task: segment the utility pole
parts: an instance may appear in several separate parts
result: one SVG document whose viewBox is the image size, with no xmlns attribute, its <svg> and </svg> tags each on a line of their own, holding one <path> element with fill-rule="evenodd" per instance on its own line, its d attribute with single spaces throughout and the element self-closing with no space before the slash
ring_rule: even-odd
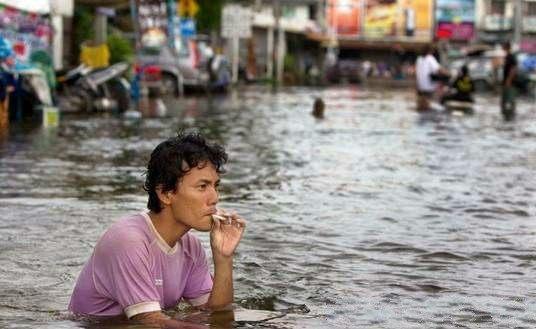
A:
<svg viewBox="0 0 536 329">
<path fill-rule="evenodd" d="M 266 66 L 267 70 L 266 74 L 268 79 L 272 79 L 273 75 L 273 71 L 274 51 L 274 30 L 272 26 L 269 26 L 267 30 L 267 59 Z"/>
<path fill-rule="evenodd" d="M 514 0 L 513 5 L 514 3 L 514 22 L 513 26 L 514 32 L 513 41 L 517 48 L 518 46 L 519 48 L 521 41 L 522 23 L 523 19 L 522 14 L 522 10 L 523 0 Z"/>
<path fill-rule="evenodd" d="M 277 45 L 277 50 L 276 73 L 276 80 L 278 84 L 281 84 L 283 80 L 284 65 L 285 47 L 285 33 L 281 23 L 282 10 L 280 0 L 277 0 L 275 7 L 276 23 L 276 27 L 278 32 Z"/>
</svg>

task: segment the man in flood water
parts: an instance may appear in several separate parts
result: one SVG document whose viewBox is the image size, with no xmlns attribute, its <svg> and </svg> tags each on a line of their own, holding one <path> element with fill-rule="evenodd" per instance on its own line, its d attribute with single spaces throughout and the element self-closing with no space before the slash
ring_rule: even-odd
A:
<svg viewBox="0 0 536 329">
<path fill-rule="evenodd" d="M 504 61 L 503 74 L 502 92 L 501 99 L 501 112 L 504 119 L 508 121 L 514 119 L 516 111 L 516 95 L 517 91 L 514 85 L 514 81 L 517 73 L 517 61 L 515 55 L 511 51 L 511 45 L 508 41 L 502 46 L 506 54 Z"/>
<path fill-rule="evenodd" d="M 324 117 L 325 104 L 321 97 L 317 97 L 314 102 L 313 106 L 313 110 L 311 113 L 315 118 L 319 119 L 323 119 Z"/>
<path fill-rule="evenodd" d="M 417 100 L 417 111 L 426 111 L 430 109 L 431 103 L 436 92 L 437 84 L 432 78 L 434 76 L 439 76 L 448 77 L 448 72 L 444 69 L 443 69 L 433 54 L 435 49 L 430 45 L 426 45 L 421 55 L 417 58 L 415 71 L 416 78 Z"/>
<path fill-rule="evenodd" d="M 245 221 L 235 213 L 229 214 L 216 208 L 219 197 L 218 188 L 223 167 L 227 160 L 227 154 L 221 146 L 208 143 L 200 134 L 180 134 L 159 144 L 152 153 L 148 163 L 144 188 L 148 193 L 148 212 L 131 215 L 119 220 L 106 231 L 95 247 L 92 255 L 81 271 L 71 298 L 69 310 L 78 315 L 102 317 L 124 316 L 142 323 L 164 327 L 180 327 L 186 324 L 167 317 L 161 310 L 174 307 L 183 299 L 198 308 L 212 310 L 226 309 L 233 301 L 233 256 L 245 229 Z M 210 273 L 206 255 L 199 239 L 190 233 L 190 229 L 209 233 L 214 269 L 214 277 Z"/>
</svg>

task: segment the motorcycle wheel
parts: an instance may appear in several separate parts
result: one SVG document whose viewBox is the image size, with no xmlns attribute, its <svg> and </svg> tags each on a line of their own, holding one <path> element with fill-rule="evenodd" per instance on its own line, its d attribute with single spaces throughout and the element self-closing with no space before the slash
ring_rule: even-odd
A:
<svg viewBox="0 0 536 329">
<path fill-rule="evenodd" d="M 76 111 L 82 113 L 89 113 L 93 111 L 93 104 L 92 102 L 93 98 L 91 94 L 85 90 L 83 89 L 76 89 L 72 98 L 71 99 L 71 105 L 74 106 Z"/>
</svg>

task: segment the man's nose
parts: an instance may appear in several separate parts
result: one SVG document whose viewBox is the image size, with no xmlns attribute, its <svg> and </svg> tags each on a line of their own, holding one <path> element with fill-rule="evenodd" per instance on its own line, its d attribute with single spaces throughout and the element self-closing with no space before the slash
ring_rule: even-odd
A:
<svg viewBox="0 0 536 329">
<path fill-rule="evenodd" d="M 219 193 L 217 189 L 217 187 L 213 187 L 211 190 L 209 201 L 210 205 L 214 205 L 218 203 L 219 199 Z"/>
</svg>

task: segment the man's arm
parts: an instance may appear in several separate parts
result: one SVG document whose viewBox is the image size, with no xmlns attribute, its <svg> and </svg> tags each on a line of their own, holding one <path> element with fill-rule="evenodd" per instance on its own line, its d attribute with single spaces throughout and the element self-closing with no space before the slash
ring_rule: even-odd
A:
<svg viewBox="0 0 536 329">
<path fill-rule="evenodd" d="M 161 328 L 180 329 L 207 329 L 207 326 L 176 320 L 169 317 L 160 311 L 155 312 L 150 312 L 142 313 L 135 315 L 131 319 L 142 324 L 152 326 L 157 326 Z"/>
<path fill-rule="evenodd" d="M 224 309 L 232 303 L 234 299 L 233 274 L 233 256 L 228 257 L 224 257 L 220 255 L 215 255 L 213 251 L 214 267 L 215 269 L 213 287 L 208 301 L 206 306 L 213 310 L 219 310 Z"/>
<path fill-rule="evenodd" d="M 204 306 L 214 310 L 220 310 L 224 309 L 232 304 L 234 298 L 233 279 L 233 262 L 234 252 L 239 243 L 245 228 L 245 221 L 236 214 L 232 214 L 224 217 L 215 216 L 211 233 L 211 246 L 215 270 L 213 287 L 208 302 Z"/>
</svg>

